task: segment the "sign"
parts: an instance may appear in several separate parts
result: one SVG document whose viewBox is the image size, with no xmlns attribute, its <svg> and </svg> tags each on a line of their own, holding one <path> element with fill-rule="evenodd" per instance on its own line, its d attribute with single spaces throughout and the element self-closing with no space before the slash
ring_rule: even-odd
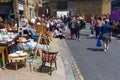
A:
<svg viewBox="0 0 120 80">
<path fill-rule="evenodd" d="M 18 9 L 20 10 L 24 10 L 24 8 L 22 4 L 18 4 Z"/>
<path fill-rule="evenodd" d="M 66 16 L 70 15 L 69 14 L 69 11 L 57 11 L 57 16 L 60 17 L 65 15 Z"/>
</svg>

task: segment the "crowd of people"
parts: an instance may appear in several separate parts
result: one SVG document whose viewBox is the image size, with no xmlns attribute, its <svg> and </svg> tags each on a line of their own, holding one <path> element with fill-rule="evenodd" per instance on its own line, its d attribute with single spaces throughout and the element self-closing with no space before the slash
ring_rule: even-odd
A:
<svg viewBox="0 0 120 80">
<path fill-rule="evenodd" d="M 59 17 L 53 17 L 49 18 L 45 17 L 45 16 L 41 18 L 42 17 L 32 18 L 30 22 L 23 21 L 24 23 L 20 26 L 22 27 L 19 27 L 22 32 L 22 29 L 26 27 L 27 33 L 28 34 L 33 36 L 35 40 L 37 40 L 39 36 L 40 35 L 36 34 L 37 28 L 36 30 L 36 25 L 41 25 L 42 23 L 44 27 L 45 25 L 47 29 L 47 31 L 52 31 L 53 33 L 53 37 L 62 39 L 66 38 L 66 35 L 64 33 L 68 27 L 70 31 L 70 35 L 71 39 L 81 40 L 80 35 L 81 30 L 84 29 L 85 29 L 86 25 L 86 20 L 85 22 L 84 16 L 77 15 L 75 16 L 64 16 L 66 15 Z M 101 17 L 102 16 L 98 17 L 91 16 L 90 21 L 90 25 L 91 35 L 89 36 L 94 36 L 95 34 L 95 38 L 101 37 L 101 38 L 103 42 L 104 47 L 104 51 L 106 51 L 109 47 L 109 43 L 111 40 L 111 36 L 115 35 L 116 33 L 117 37 L 120 37 L 119 35 L 120 33 L 120 22 L 119 20 L 116 24 L 116 22 L 111 22 L 110 23 L 109 18 Z M 42 20 L 43 18 L 43 22 Z"/>
<path fill-rule="evenodd" d="M 90 30 L 91 28 L 91 36 L 92 34 L 93 36 L 95 31 L 95 35 L 96 39 L 101 38 L 103 43 L 104 51 L 107 51 L 109 47 L 109 42 L 111 41 L 112 33 L 112 25 L 110 25 L 110 22 L 108 18 L 99 17 L 95 19 L 92 15 L 90 23 L 91 25 Z"/>
</svg>

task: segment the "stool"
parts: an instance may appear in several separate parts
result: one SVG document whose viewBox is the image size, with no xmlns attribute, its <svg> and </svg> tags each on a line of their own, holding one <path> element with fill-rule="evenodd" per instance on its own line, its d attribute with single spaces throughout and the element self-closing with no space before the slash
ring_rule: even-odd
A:
<svg viewBox="0 0 120 80">
<path fill-rule="evenodd" d="M 28 56 L 24 56 L 22 57 L 9 57 L 9 62 L 14 64 L 15 66 L 15 70 L 19 69 L 18 68 L 19 63 L 20 64 L 24 64 L 24 67 L 26 67 L 26 60 Z M 12 62 L 15 61 L 14 63 Z M 22 61 L 23 61 L 23 62 L 22 63 Z"/>
</svg>

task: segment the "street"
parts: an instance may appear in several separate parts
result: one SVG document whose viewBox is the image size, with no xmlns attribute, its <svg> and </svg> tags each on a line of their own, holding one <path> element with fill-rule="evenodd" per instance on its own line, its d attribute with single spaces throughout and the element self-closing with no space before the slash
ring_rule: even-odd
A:
<svg viewBox="0 0 120 80">
<path fill-rule="evenodd" d="M 119 49 L 120 44 L 119 40 L 115 39 L 112 39 L 112 40 L 109 46 L 110 46 L 108 51 L 104 52 L 103 49 L 103 47 L 96 47 L 96 39 L 93 37 L 89 36 L 90 34 L 89 25 L 87 25 L 86 29 L 81 32 L 81 38 L 80 42 L 79 40 L 71 40 L 69 34 L 69 32 L 65 33 L 67 34 L 66 42 L 76 62 L 80 71 L 82 74 L 85 80 L 120 80 L 120 55 L 119 51 L 120 53 L 120 47 Z"/>
</svg>

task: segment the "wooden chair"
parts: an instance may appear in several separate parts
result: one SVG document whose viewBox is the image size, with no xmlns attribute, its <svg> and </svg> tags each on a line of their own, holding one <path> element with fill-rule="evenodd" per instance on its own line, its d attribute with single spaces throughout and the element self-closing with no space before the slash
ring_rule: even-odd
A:
<svg viewBox="0 0 120 80">
<path fill-rule="evenodd" d="M 51 33 L 48 31 L 46 26 L 43 26 L 43 29 L 41 25 L 36 25 L 35 30 L 36 28 L 36 32 L 37 34 L 41 33 L 41 35 L 42 33 L 41 38 L 46 38 L 47 42 L 48 45 L 52 39 L 51 37 Z M 41 45 L 42 44 L 42 40 L 40 40 Z M 43 41 L 43 43 L 44 43 L 44 42 Z"/>
<path fill-rule="evenodd" d="M 41 30 L 41 25 L 36 25 L 35 28 L 37 34 L 39 34 Z"/>
<path fill-rule="evenodd" d="M 57 51 L 46 51 L 42 50 L 42 65 L 40 69 L 40 72 L 44 66 L 45 67 L 46 62 L 47 63 L 50 63 L 50 69 L 49 74 L 51 75 L 53 70 L 56 69 L 57 71 L 57 66 L 56 57 L 58 53 Z M 55 68 L 52 67 L 53 62 L 55 64 Z"/>
</svg>

